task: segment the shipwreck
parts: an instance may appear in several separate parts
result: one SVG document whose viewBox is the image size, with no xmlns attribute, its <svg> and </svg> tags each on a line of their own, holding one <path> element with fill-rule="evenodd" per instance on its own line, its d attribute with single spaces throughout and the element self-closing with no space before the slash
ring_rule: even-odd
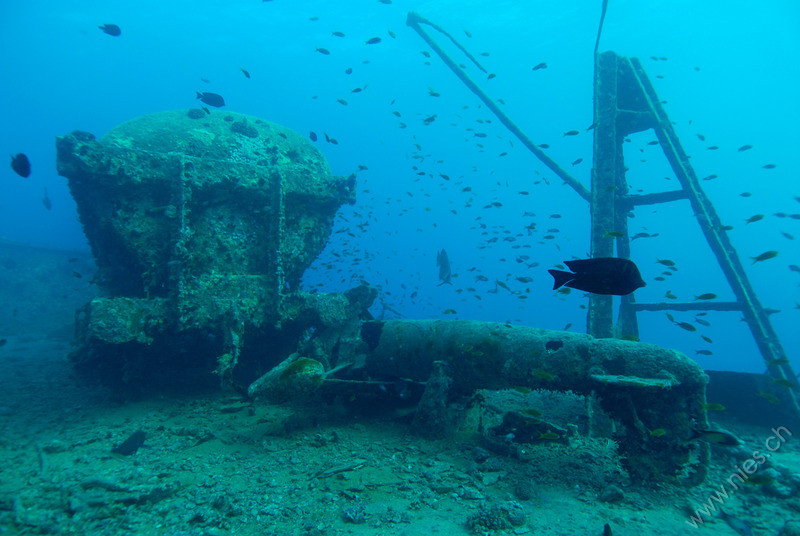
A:
<svg viewBox="0 0 800 536">
<path fill-rule="evenodd" d="M 334 176 L 315 145 L 289 128 L 233 112 L 207 115 L 199 110 L 158 112 L 125 122 L 98 139 L 79 130 L 57 139 L 59 173 L 67 178 L 98 268 L 95 280 L 102 293 L 76 312 L 76 346 L 70 357 L 76 368 L 124 397 L 161 387 L 230 385 L 245 396 L 280 402 L 301 398 L 378 393 L 401 381 L 414 388 L 409 391 L 415 408 L 413 427 L 422 435 L 439 437 L 455 427 L 465 404 L 481 390 L 528 389 L 575 393 L 586 397 L 588 413 L 603 412 L 613 420 L 613 432 L 631 476 L 639 480 L 681 480 L 695 485 L 703 479 L 708 460 L 708 446 L 687 443 L 691 425 L 706 425 L 704 408 L 707 377 L 695 362 L 678 352 L 642 343 L 488 322 L 428 320 L 375 321 L 368 311 L 378 293 L 364 283 L 344 293 L 310 293 L 299 290 L 300 277 L 326 244 L 337 208 L 354 200 L 355 177 Z M 545 416 L 516 423 L 517 436 L 537 440 L 565 440 L 566 435 L 547 423 Z M 487 441 L 503 442 L 502 427 L 484 430 Z M 653 436 L 655 429 L 670 429 L 669 435 Z"/>
</svg>

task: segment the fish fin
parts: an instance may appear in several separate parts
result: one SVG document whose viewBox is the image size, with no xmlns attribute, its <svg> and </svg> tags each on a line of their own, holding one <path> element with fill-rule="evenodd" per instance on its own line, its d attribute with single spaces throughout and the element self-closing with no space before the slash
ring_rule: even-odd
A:
<svg viewBox="0 0 800 536">
<path fill-rule="evenodd" d="M 596 264 L 596 259 L 575 259 L 577 260 L 564 261 L 564 264 L 572 271 L 577 273 L 582 271 L 586 271 L 592 264 Z"/>
<path fill-rule="evenodd" d="M 551 269 L 547 271 L 554 277 L 554 285 L 553 290 L 557 289 L 570 281 L 575 278 L 576 274 L 569 272 Z"/>
<path fill-rule="evenodd" d="M 197 96 L 196 95 L 196 99 L 202 99 L 203 95 L 199 92 L 196 92 Z"/>
<path fill-rule="evenodd" d="M 594 257 L 596 258 L 582 259 L 575 259 L 563 262 L 567 267 L 574 272 L 578 273 L 587 271 L 591 271 L 595 269 L 599 266 L 606 266 L 611 265 L 616 267 L 627 263 L 626 259 L 611 257 Z"/>
</svg>

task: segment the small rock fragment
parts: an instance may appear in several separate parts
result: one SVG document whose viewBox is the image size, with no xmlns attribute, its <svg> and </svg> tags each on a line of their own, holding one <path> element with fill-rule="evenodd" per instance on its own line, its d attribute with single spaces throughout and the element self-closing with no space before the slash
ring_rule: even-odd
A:
<svg viewBox="0 0 800 536">
<path fill-rule="evenodd" d="M 606 487 L 601 493 L 598 499 L 602 502 L 619 502 L 623 500 L 624 494 L 622 490 L 617 486 L 612 484 Z"/>
</svg>

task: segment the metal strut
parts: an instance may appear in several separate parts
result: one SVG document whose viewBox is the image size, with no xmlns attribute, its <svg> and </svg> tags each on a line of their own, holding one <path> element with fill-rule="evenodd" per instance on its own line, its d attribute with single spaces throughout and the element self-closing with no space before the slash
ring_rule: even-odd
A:
<svg viewBox="0 0 800 536">
<path fill-rule="evenodd" d="M 454 73 L 495 115 L 506 128 L 513 134 L 541 161 L 585 200 L 590 200 L 591 194 L 582 184 L 542 151 L 498 106 L 446 53 L 419 24 L 426 24 L 448 37 L 480 70 L 487 72 L 474 57 L 447 32 L 439 26 L 414 12 L 408 12 L 406 24 L 413 28 Z"/>
<path fill-rule="evenodd" d="M 616 257 L 630 258 L 630 243 L 626 215 L 637 206 L 687 199 L 691 204 L 702 231 L 736 297 L 735 302 L 637 304 L 632 294 L 622 297 L 616 326 L 613 319 L 613 299 L 609 296 L 591 295 L 587 321 L 587 333 L 599 338 L 639 335 L 636 311 L 677 310 L 718 310 L 742 312 L 773 378 L 795 385 L 786 391 L 796 414 L 800 416 L 797 379 L 776 334 L 747 277 L 737 254 L 731 243 L 711 202 L 703 191 L 673 128 L 639 60 L 619 56 L 613 52 L 597 53 L 607 4 L 604 0 L 595 48 L 593 165 L 590 191 L 545 154 L 498 106 L 433 39 L 420 25 L 427 24 L 447 37 L 485 74 L 486 69 L 444 29 L 414 12 L 408 12 L 406 24 L 413 28 L 452 71 L 534 155 L 591 205 L 591 257 L 615 257 L 615 242 L 608 239 L 607 232 L 613 230 L 623 234 L 616 239 Z M 626 135 L 653 128 L 664 152 L 681 185 L 679 190 L 641 195 L 629 195 L 626 179 L 622 144 Z"/>
<path fill-rule="evenodd" d="M 592 186 L 592 256 L 612 256 L 614 243 L 602 235 L 610 228 L 624 233 L 616 239 L 617 254 L 621 257 L 630 257 L 630 242 L 627 230 L 627 215 L 636 205 L 661 203 L 685 199 L 690 202 L 701 230 L 736 298 L 734 302 L 688 303 L 636 303 L 632 295 L 622 297 L 616 330 L 612 318 L 611 300 L 601 296 L 590 298 L 589 333 L 598 337 L 607 337 L 621 334 L 638 336 L 637 312 L 665 310 L 717 310 L 742 312 L 771 375 L 789 385 L 794 384 L 795 388 L 786 390 L 790 401 L 799 417 L 796 376 L 764 309 L 751 285 L 738 256 L 711 201 L 704 192 L 654 89 L 638 59 L 618 56 L 613 52 L 605 52 L 597 57 L 595 79 L 595 117 L 596 121 Z M 681 190 L 645 195 L 628 195 L 622 151 L 624 136 L 651 128 L 655 131 L 660 145 L 681 186 Z"/>
</svg>

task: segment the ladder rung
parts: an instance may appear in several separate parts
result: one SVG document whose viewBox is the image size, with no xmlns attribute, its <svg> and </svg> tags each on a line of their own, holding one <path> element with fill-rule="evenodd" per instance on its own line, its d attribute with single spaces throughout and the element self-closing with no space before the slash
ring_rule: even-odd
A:
<svg viewBox="0 0 800 536">
<path fill-rule="evenodd" d="M 629 305 L 636 311 L 659 311 L 664 310 L 687 311 L 695 310 L 706 311 L 710 310 L 725 311 L 738 311 L 742 310 L 742 305 L 738 302 L 692 302 L 670 303 L 663 302 L 661 303 L 633 303 Z"/>
<path fill-rule="evenodd" d="M 638 195 L 629 195 L 622 199 L 621 201 L 629 206 L 645 205 L 669 202 L 688 198 L 689 196 L 685 190 L 681 189 L 678 190 Z"/>
</svg>

